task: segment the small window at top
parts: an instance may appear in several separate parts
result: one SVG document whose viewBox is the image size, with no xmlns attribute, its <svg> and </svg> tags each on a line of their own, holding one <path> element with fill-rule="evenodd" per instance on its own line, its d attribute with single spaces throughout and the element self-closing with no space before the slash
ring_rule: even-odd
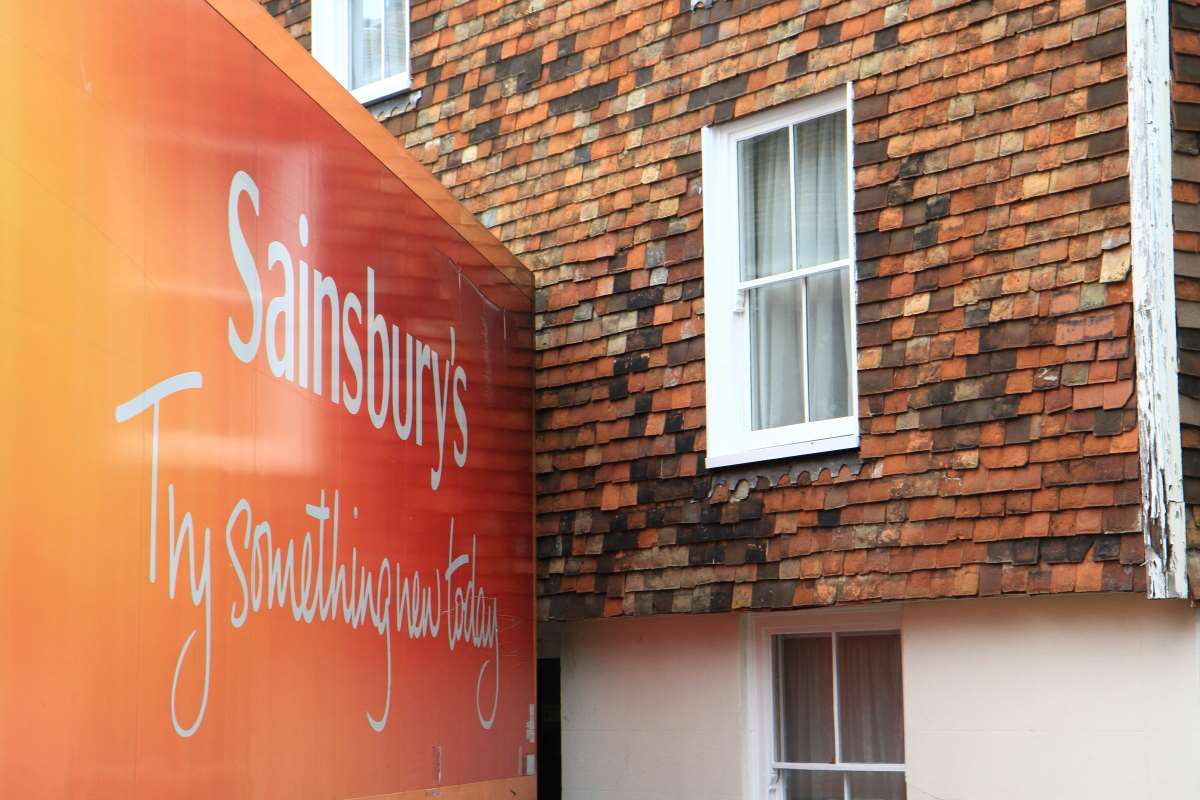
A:
<svg viewBox="0 0 1200 800">
<path fill-rule="evenodd" d="M 411 86 L 409 54 L 409 0 L 319 0 L 313 3 L 313 32 L 312 44 L 314 57 L 361 102 L 368 104 L 402 92 Z"/>
</svg>

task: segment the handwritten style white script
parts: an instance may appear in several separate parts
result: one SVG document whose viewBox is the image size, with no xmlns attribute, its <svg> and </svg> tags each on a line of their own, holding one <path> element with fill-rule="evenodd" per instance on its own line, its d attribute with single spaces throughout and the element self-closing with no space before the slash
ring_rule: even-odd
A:
<svg viewBox="0 0 1200 800">
<path fill-rule="evenodd" d="M 340 622 L 354 629 L 367 625 L 383 640 L 387 681 L 380 714 L 365 713 L 369 726 L 378 733 L 386 728 L 391 708 L 393 637 L 405 635 L 411 640 L 444 637 L 450 651 L 461 645 L 489 652 L 479 669 L 475 687 L 475 708 L 481 728 L 492 728 L 500 699 L 500 646 L 497 602 L 476 581 L 475 538 L 471 539 L 470 552 L 455 553 L 454 520 L 450 520 L 446 569 L 435 569 L 432 581 L 416 570 L 404 575 L 400 564 L 385 557 L 374 570 L 359 562 L 358 549 L 352 546 L 349 559 L 339 559 L 341 495 L 335 488 L 330 503 L 323 489 L 316 503 L 305 504 L 305 514 L 316 526 L 316 536 L 307 530 L 300 539 L 276 536 L 268 519 L 255 519 L 250 501 L 243 497 L 235 502 L 225 522 L 225 546 L 239 592 L 229 610 L 229 623 L 235 629 L 243 627 L 249 615 L 276 607 L 289 610 L 295 623 Z M 192 605 L 203 610 L 203 627 L 192 630 L 180 648 L 173 676 L 170 703 L 172 724 L 179 737 L 191 737 L 201 726 L 208 706 L 213 662 L 213 582 L 211 528 L 205 526 L 200 537 L 191 510 L 177 514 L 175 483 L 166 485 L 167 593 L 174 600 L 186 545 L 188 586 Z M 203 388 L 203 378 L 200 372 L 185 372 L 161 381 L 115 409 L 116 422 L 125 423 L 150 410 L 152 414 L 149 513 L 149 583 L 157 583 L 158 558 L 160 418 L 162 401 L 178 393 Z M 187 725 L 180 719 L 178 698 L 180 677 L 187 663 L 196 663 L 202 671 L 202 691 L 194 717 Z M 191 648 L 198 635 L 203 636 L 203 654 Z"/>
</svg>

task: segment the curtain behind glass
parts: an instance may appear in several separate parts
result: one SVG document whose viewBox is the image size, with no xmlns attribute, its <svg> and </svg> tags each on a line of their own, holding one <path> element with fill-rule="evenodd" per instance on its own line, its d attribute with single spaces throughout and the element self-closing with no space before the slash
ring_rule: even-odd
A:
<svg viewBox="0 0 1200 800">
<path fill-rule="evenodd" d="M 407 27 L 406 23 L 407 15 L 407 0 L 385 0 L 384 50 L 386 61 L 382 77 L 387 77 L 407 71 Z"/>
<path fill-rule="evenodd" d="M 848 232 L 846 138 L 846 119 L 843 111 L 794 126 L 796 268 L 812 266 L 848 257 Z"/>
<path fill-rule="evenodd" d="M 883 773 L 855 772 L 847 774 L 847 781 L 850 800 L 906 800 L 906 785 L 904 773 L 889 772 Z"/>
<path fill-rule="evenodd" d="M 787 800 L 844 800 L 847 796 L 852 800 L 906 800 L 906 787 L 903 773 L 841 772 L 835 771 L 794 771 L 785 771 L 783 777 L 783 797 Z"/>
<path fill-rule="evenodd" d="M 802 289 L 797 282 L 753 290 L 748 298 L 750 311 L 753 402 L 752 429 L 760 429 L 803 422 L 805 414 L 802 365 L 804 330 Z M 784 128 L 739 143 L 739 200 L 741 236 L 741 272 L 744 281 L 792 270 L 790 154 L 789 130 Z"/>
<path fill-rule="evenodd" d="M 806 329 L 807 349 L 810 375 L 809 386 L 808 420 L 820 420 L 851 416 L 850 399 L 850 360 L 847 318 L 849 307 L 849 269 L 844 268 L 811 276 L 807 280 Z"/>
<path fill-rule="evenodd" d="M 752 429 L 757 430 L 804 422 L 806 418 L 805 406 L 804 367 L 805 325 L 803 279 L 753 289 L 749 293 L 752 371 Z"/>
<path fill-rule="evenodd" d="M 898 634 L 875 635 L 842 635 L 837 639 L 839 672 L 838 694 L 842 761 L 864 763 L 904 763 L 902 686 L 900 638 Z"/>
<path fill-rule="evenodd" d="M 791 225 L 789 137 L 788 129 L 784 128 L 738 143 L 741 262 L 742 280 L 748 280 L 791 270 Z"/>
<path fill-rule="evenodd" d="M 835 771 L 786 771 L 783 776 L 783 795 L 786 800 L 845 800 L 844 773 Z"/>
<path fill-rule="evenodd" d="M 382 52 L 384 13 L 384 0 L 351 0 L 351 74 L 352 88 L 357 88 L 380 80 L 383 76 Z"/>
<path fill-rule="evenodd" d="M 832 659 L 832 639 L 828 636 L 789 636 L 776 639 L 776 700 L 778 727 L 776 752 L 778 760 L 795 763 L 831 763 L 835 760 Z"/>
<path fill-rule="evenodd" d="M 846 138 L 845 112 L 840 112 L 795 126 L 795 226 L 797 267 L 811 266 L 848 257 L 848 234 Z M 811 276 L 807 279 L 806 332 L 809 377 L 807 419 L 812 421 L 850 416 L 849 357 L 846 317 L 849 305 L 848 269 Z"/>
<path fill-rule="evenodd" d="M 787 127 L 738 144 L 742 280 L 749 280 L 848 257 L 847 177 L 845 115 L 840 111 L 793 127 L 791 146 Z M 752 429 L 758 430 L 851 415 L 847 320 L 849 300 L 848 269 L 752 290 L 749 294 L 751 345 Z M 791 195 L 793 179 L 795 186 L 794 203 Z M 805 386 L 805 359 L 808 375 Z"/>
</svg>

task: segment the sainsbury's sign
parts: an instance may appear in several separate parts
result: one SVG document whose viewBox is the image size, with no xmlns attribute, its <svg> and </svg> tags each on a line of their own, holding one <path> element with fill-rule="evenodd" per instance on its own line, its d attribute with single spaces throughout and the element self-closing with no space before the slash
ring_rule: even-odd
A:
<svg viewBox="0 0 1200 800">
<path fill-rule="evenodd" d="M 0 271 L 0 425 L 0 503 L 10 527 L 0 532 L 0 679 L 0 796 L 402 798 L 436 788 L 443 797 L 531 797 L 534 754 L 530 290 L 517 265 L 249 0 L 188 0 L 165 6 L 117 0 L 93 9 L 20 10 L 0 34 L 6 76 L 36 65 L 45 82 L 3 81 L 0 96 L 15 122 L 0 129 L 0 235 L 15 266 Z M 69 119 L 47 127 L 49 95 Z"/>
<path fill-rule="evenodd" d="M 278 268 L 284 279 L 284 291 L 267 304 L 264 329 L 263 281 L 249 246 L 240 216 L 239 198 L 246 196 L 257 213 L 260 205 L 259 187 L 247 173 L 239 171 L 233 178 L 228 199 L 229 233 L 232 255 L 246 291 L 250 313 L 245 338 L 230 317 L 227 340 L 234 355 L 245 364 L 255 361 L 265 341 L 265 355 L 272 374 L 323 396 L 325 366 L 328 362 L 328 398 L 334 405 L 341 403 L 349 414 L 359 414 L 365 388 L 370 422 L 380 429 L 390 420 L 401 441 L 413 435 L 418 446 L 424 445 L 425 378 L 428 373 L 436 418 L 437 464 L 430 469 L 430 488 L 438 489 L 445 459 L 447 412 L 451 397 L 458 440 L 454 446 L 454 463 L 461 468 L 467 459 L 467 418 L 462 396 L 467 384 L 466 370 L 455 362 L 455 330 L 449 326 L 450 355 L 441 358 L 437 350 L 404 331 L 404 347 L 401 355 L 401 330 L 376 311 L 375 270 L 366 266 L 366 323 L 362 298 L 351 290 L 341 295 L 335 279 L 310 266 L 301 256 L 295 263 L 286 243 L 271 240 L 266 253 L 266 269 Z M 302 213 L 297 220 L 299 246 L 308 246 L 308 218 Z M 345 380 L 338 379 L 343 356 L 352 374 Z M 364 358 L 359 343 L 365 326 L 366 376 L 364 384 Z M 328 335 L 329 353 L 327 363 L 322 340 Z"/>
<path fill-rule="evenodd" d="M 357 547 L 339 564 L 340 492 L 334 488 L 330 504 L 323 488 L 317 503 L 304 503 L 305 522 L 317 530 L 296 538 L 274 533 L 269 520 L 255 520 L 250 499 L 238 498 L 225 521 L 225 550 L 240 593 L 230 607 L 228 622 L 234 629 L 243 627 L 248 616 L 277 606 L 290 611 L 293 622 L 338 621 L 355 629 L 367 625 L 380 635 L 385 650 L 382 712 L 365 714 L 371 729 L 383 732 L 390 716 L 394 634 L 416 639 L 442 635 L 451 651 L 459 643 L 494 651 L 480 666 L 475 688 L 477 718 L 484 730 L 493 727 L 500 691 L 499 668 L 500 644 L 497 604 L 475 580 L 475 539 L 467 552 L 455 554 L 453 517 L 445 565 L 423 581 L 419 569 L 406 573 L 401 563 L 384 556 L 377 565 L 359 565 Z M 269 301 L 264 334 L 263 283 L 239 218 L 239 199 L 245 194 L 256 211 L 261 203 L 257 184 L 241 170 L 232 179 L 229 196 L 229 236 L 232 258 L 246 290 L 250 313 L 249 334 L 243 340 L 230 316 L 227 341 L 234 356 L 251 364 L 263 348 L 272 375 L 322 395 L 324 365 L 323 328 L 329 330 L 329 400 L 354 415 L 360 411 L 365 387 L 370 423 L 378 430 L 390 421 L 397 437 L 423 445 L 424 379 L 430 378 L 437 433 L 437 465 L 429 470 L 431 490 L 438 489 L 444 464 L 447 408 L 451 395 L 457 432 L 453 462 L 460 468 L 466 465 L 468 433 L 464 396 L 467 380 L 464 368 L 456 363 L 455 329 L 449 327 L 450 355 L 446 359 L 418 339 L 415 346 L 411 332 L 404 335 L 405 361 L 400 362 L 400 329 L 376 312 L 375 271 L 366 266 L 366 324 L 361 300 L 352 290 L 340 295 L 336 281 L 300 259 L 294 264 L 286 244 L 274 239 L 267 246 L 267 267 L 282 270 L 283 292 Z M 182 643 L 172 682 L 171 717 L 175 731 L 186 738 L 198 730 L 207 708 L 212 668 L 212 530 L 207 525 L 197 546 L 197 523 L 189 510 L 176 513 L 176 484 L 167 483 L 165 524 L 169 566 L 168 597 L 175 598 L 186 547 L 188 590 L 192 603 L 203 609 L 203 634 L 193 630 Z M 157 582 L 159 527 L 159 451 L 163 401 L 177 393 L 203 387 L 203 374 L 194 370 L 165 378 L 115 409 L 116 422 L 122 423 L 151 412 L 148 563 L 150 583 Z M 202 674 L 201 696 L 193 719 L 185 724 L 178 716 L 177 684 L 194 640 Z M 308 245 L 308 219 L 302 214 L 298 219 L 299 244 Z M 351 374 L 339 381 L 339 364 L 345 359 Z M 480 697 L 485 682 L 492 686 L 490 702 Z M 360 345 L 365 328 L 366 382 Z M 468 573 L 456 586 L 456 572 Z M 311 312 L 307 287 L 312 280 Z"/>
</svg>

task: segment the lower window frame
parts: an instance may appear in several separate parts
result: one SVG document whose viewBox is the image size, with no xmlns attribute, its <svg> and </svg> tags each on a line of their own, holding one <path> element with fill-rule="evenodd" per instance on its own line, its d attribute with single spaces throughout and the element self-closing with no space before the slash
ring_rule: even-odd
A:
<svg viewBox="0 0 1200 800">
<path fill-rule="evenodd" d="M 748 734 L 746 738 L 745 762 L 749 765 L 746 795 L 754 800 L 775 800 L 782 797 L 782 779 L 786 771 L 906 773 L 906 764 L 865 764 L 850 762 L 812 764 L 784 762 L 776 760 L 776 741 L 777 721 L 774 695 L 775 679 L 775 660 L 774 641 L 776 637 L 792 635 L 830 635 L 835 637 L 833 644 L 836 654 L 836 634 L 898 633 L 903 647 L 901 608 L 883 608 L 841 608 L 755 613 L 747 616 L 746 629 Z M 906 691 L 900 702 L 905 703 Z"/>
</svg>

